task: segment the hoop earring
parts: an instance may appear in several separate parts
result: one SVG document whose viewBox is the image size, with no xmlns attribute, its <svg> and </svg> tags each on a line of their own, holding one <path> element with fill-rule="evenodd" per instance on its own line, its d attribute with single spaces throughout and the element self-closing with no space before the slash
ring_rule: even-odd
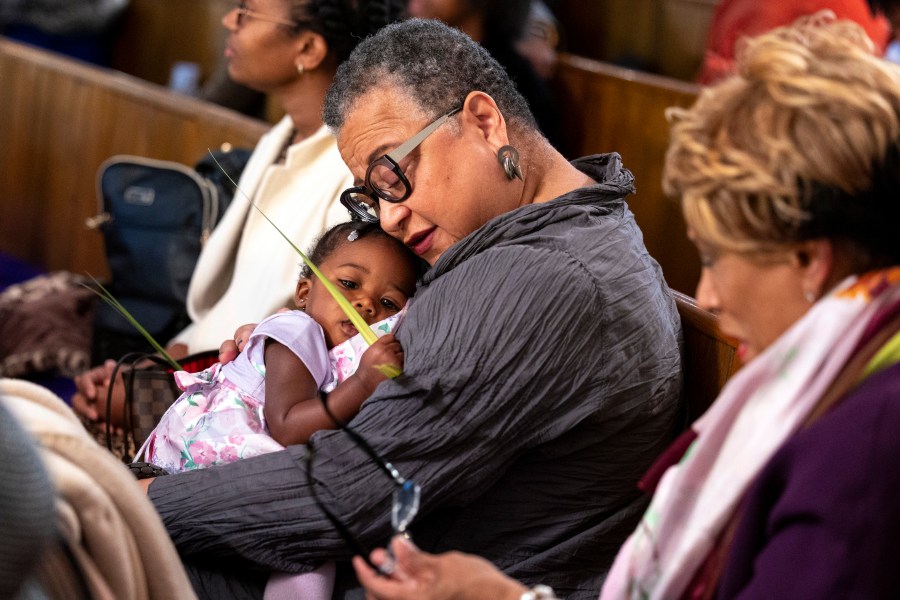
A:
<svg viewBox="0 0 900 600">
<path fill-rule="evenodd" d="M 507 178 L 511 180 L 517 177 L 521 180 L 524 180 L 519 164 L 519 153 L 512 145 L 505 145 L 499 149 L 497 155 L 498 161 L 502 167 Z"/>
</svg>

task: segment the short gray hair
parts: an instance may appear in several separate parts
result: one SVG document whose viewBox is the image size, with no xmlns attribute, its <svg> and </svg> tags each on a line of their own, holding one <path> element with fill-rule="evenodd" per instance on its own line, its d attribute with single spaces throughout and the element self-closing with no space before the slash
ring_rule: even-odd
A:
<svg viewBox="0 0 900 600">
<path fill-rule="evenodd" d="M 374 88 L 392 85 L 405 89 L 427 116 L 434 118 L 462 105 L 469 92 L 480 91 L 491 95 L 509 124 L 527 130 L 537 131 L 537 126 L 527 103 L 501 65 L 479 44 L 460 31 L 435 20 L 411 19 L 385 27 L 359 44 L 348 60 L 341 64 L 325 99 L 323 121 L 336 134 L 340 131 L 348 111 L 352 109 L 357 100 Z"/>
</svg>

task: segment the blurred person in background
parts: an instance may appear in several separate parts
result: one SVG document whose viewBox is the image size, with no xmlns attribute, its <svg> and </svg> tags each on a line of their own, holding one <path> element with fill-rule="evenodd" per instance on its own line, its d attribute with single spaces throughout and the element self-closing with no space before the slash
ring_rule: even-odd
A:
<svg viewBox="0 0 900 600">
<path fill-rule="evenodd" d="M 885 17 L 873 15 L 866 0 L 721 0 L 717 5 L 710 24 L 702 64 L 697 79 L 703 85 L 711 84 L 733 73 L 737 48 L 744 37 L 754 37 L 777 27 L 789 25 L 801 17 L 811 15 L 823 9 L 831 10 L 837 18 L 853 21 L 860 25 L 874 44 L 877 55 L 883 55 L 890 39 L 890 27 Z"/>
<path fill-rule="evenodd" d="M 109 66 L 116 25 L 121 14 L 129 4 L 128 0 L 0 0 L 0 35 L 34 45 L 98 65 Z"/>
<path fill-rule="evenodd" d="M 408 0 L 407 9 L 410 17 L 436 19 L 461 30 L 483 46 L 504 67 L 520 93 L 525 97 L 541 131 L 557 149 L 561 141 L 558 107 L 546 79 L 552 72 L 555 65 L 555 49 L 549 46 L 556 43 L 555 29 L 548 28 L 549 9 L 532 11 L 532 0 Z M 523 54 L 519 48 L 524 48 L 528 54 Z"/>
</svg>

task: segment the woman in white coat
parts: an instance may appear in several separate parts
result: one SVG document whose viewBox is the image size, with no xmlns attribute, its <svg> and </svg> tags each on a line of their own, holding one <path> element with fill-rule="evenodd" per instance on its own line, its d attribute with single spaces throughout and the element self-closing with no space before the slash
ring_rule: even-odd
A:
<svg viewBox="0 0 900 600">
<path fill-rule="evenodd" d="M 342 190 L 352 185 L 352 176 L 339 155 L 334 139 L 322 122 L 322 102 L 337 67 L 360 40 L 402 14 L 403 1 L 355 2 L 355 8 L 339 0 L 246 0 L 225 15 L 222 23 L 230 33 L 225 52 L 231 79 L 277 98 L 286 116 L 260 139 L 239 181 L 239 191 L 201 253 L 189 287 L 187 306 L 192 323 L 167 344 L 167 351 L 176 359 L 198 352 L 215 349 L 243 323 L 256 322 L 290 303 L 298 270 L 298 256 L 250 204 L 250 198 L 301 248 L 308 248 L 323 230 L 349 217 L 337 200 Z M 115 361 L 109 361 L 76 377 L 77 391 L 72 400 L 75 410 L 92 421 L 104 418 L 100 411 Z"/>
</svg>

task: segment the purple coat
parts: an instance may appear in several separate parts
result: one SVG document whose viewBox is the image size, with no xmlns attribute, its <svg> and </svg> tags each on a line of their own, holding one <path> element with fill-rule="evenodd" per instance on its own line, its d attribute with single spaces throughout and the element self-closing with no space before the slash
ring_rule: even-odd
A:
<svg viewBox="0 0 900 600">
<path fill-rule="evenodd" d="M 720 599 L 863 599 L 900 598 L 900 363 L 873 375 L 807 429 L 798 432 L 773 457 L 750 488 L 742 506 L 742 516 L 720 579 L 716 597 Z"/>
</svg>

